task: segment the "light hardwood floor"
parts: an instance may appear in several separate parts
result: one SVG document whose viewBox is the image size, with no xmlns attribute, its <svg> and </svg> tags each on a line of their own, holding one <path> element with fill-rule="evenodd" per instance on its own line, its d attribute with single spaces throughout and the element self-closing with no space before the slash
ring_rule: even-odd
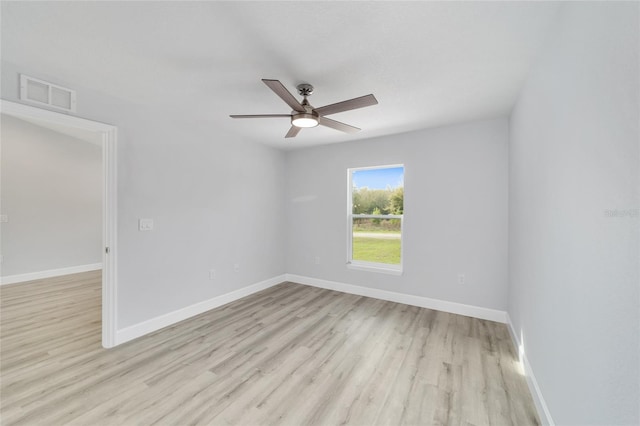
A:
<svg viewBox="0 0 640 426">
<path fill-rule="evenodd" d="M 284 283 L 107 351 L 101 347 L 100 274 L 92 272 L 0 287 L 1 307 L 1 401 L 0 412 L 2 425 L 146 425 L 151 424 L 288 425 L 534 425 L 539 423 L 524 377 L 520 374 L 507 328 L 503 324 L 290 283 Z"/>
</svg>

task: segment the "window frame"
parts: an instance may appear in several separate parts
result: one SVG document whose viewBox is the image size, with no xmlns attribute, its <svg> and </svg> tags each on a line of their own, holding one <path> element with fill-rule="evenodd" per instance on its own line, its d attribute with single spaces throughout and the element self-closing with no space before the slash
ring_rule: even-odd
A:
<svg viewBox="0 0 640 426">
<path fill-rule="evenodd" d="M 383 273 L 394 275 L 402 275 L 403 271 L 404 255 L 404 207 L 402 215 L 383 215 L 361 214 L 353 214 L 353 172 L 363 170 L 397 168 L 402 167 L 404 176 L 406 173 L 406 166 L 403 164 L 389 164 L 385 165 L 358 167 L 352 167 L 347 169 L 347 255 L 346 265 L 348 269 L 360 270 Z M 400 219 L 400 265 L 365 261 L 353 259 L 353 222 L 354 218 Z"/>
</svg>

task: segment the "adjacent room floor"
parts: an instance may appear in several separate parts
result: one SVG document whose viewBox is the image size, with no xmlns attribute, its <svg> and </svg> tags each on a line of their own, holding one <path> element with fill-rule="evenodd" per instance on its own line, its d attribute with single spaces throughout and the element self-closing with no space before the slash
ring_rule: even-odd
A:
<svg viewBox="0 0 640 426">
<path fill-rule="evenodd" d="M 100 272 L 91 272 L 1 287 L 1 412 L 3 425 L 26 424 L 130 425 L 137 424 L 330 425 L 346 424 L 367 425 L 521 425 L 540 424 L 505 324 L 502 324 L 286 282 L 108 351 L 101 347 Z"/>
</svg>

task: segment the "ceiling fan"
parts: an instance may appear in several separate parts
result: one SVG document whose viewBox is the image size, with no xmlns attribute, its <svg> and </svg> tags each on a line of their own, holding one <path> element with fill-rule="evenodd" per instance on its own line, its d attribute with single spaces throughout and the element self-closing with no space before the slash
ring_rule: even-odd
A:
<svg viewBox="0 0 640 426">
<path fill-rule="evenodd" d="M 266 118 L 285 117 L 290 118 L 292 125 L 284 138 L 291 138 L 296 136 L 300 132 L 301 128 L 309 128 L 321 125 L 348 133 L 355 133 L 362 129 L 340 122 L 327 118 L 325 116 L 337 113 L 379 104 L 373 94 L 367 95 L 317 108 L 313 107 L 306 98 L 313 93 L 313 86 L 309 84 L 300 84 L 297 86 L 298 92 L 303 98 L 302 102 L 298 101 L 285 87 L 279 80 L 263 79 L 261 80 L 286 103 L 294 110 L 289 114 L 271 114 L 249 115 L 230 115 L 231 118 Z"/>
</svg>

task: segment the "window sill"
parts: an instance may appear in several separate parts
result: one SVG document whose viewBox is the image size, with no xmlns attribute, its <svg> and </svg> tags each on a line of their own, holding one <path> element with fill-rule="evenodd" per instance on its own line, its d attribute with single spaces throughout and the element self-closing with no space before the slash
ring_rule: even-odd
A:
<svg viewBox="0 0 640 426">
<path fill-rule="evenodd" d="M 370 272 L 374 272 L 387 274 L 392 275 L 401 276 L 403 273 L 402 269 L 398 269 L 390 268 L 382 266 L 377 266 L 364 264 L 354 263 L 348 262 L 347 267 L 348 269 L 365 271 Z"/>
</svg>

